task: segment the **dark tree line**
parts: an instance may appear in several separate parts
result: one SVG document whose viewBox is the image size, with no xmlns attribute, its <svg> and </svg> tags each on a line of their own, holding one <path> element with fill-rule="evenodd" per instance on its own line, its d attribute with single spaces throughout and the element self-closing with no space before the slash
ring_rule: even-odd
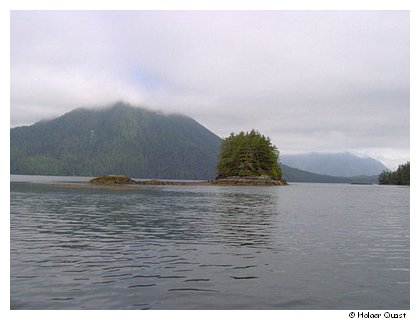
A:
<svg viewBox="0 0 420 320">
<path fill-rule="evenodd" d="M 257 176 L 267 176 L 273 179 L 280 179 L 282 175 L 278 160 L 279 154 L 278 150 L 271 142 L 269 138 L 254 130 L 250 132 L 241 132 L 236 135 L 232 133 L 230 136 L 223 140 L 217 170 L 220 177 L 238 176 L 242 177 Z"/>
<path fill-rule="evenodd" d="M 398 169 L 395 171 L 383 171 L 379 176 L 379 184 L 392 185 L 410 185 L 410 162 L 408 161 L 407 163 L 399 165 Z"/>
</svg>

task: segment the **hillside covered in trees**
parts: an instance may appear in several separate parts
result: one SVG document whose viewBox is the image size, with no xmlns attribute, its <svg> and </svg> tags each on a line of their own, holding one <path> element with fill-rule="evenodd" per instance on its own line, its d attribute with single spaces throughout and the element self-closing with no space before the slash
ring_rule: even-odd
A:
<svg viewBox="0 0 420 320">
<path fill-rule="evenodd" d="M 122 174 L 137 178 L 188 179 L 213 179 L 216 175 L 215 169 L 222 139 L 191 118 L 180 115 L 168 115 L 139 108 L 135 108 L 123 103 L 119 103 L 104 109 L 77 109 L 51 121 L 41 121 L 33 125 L 10 129 L 11 142 L 11 174 L 99 176 L 98 175 Z"/>
<path fill-rule="evenodd" d="M 220 154 L 219 162 L 217 166 L 218 176 L 222 178 L 229 177 L 247 177 L 266 176 L 272 179 L 281 179 L 282 175 L 278 157 L 279 155 L 277 148 L 271 142 L 269 138 L 262 135 L 253 129 L 251 132 L 241 132 L 238 134 L 232 134 L 223 141 Z"/>
<path fill-rule="evenodd" d="M 410 162 L 408 161 L 407 163 L 399 165 L 398 169 L 395 171 L 389 171 L 387 170 L 382 172 L 379 176 L 379 184 L 392 185 L 410 185 Z"/>
<path fill-rule="evenodd" d="M 277 167 L 278 152 L 269 139 L 252 130 L 246 139 L 244 133 L 238 135 L 238 145 L 246 146 L 241 155 L 236 150 L 224 160 L 232 168 L 240 157 L 251 157 L 235 170 L 222 169 L 219 173 L 216 169 L 223 140 L 192 119 L 181 115 L 165 115 L 161 113 L 135 107 L 122 103 L 118 103 L 103 109 L 76 109 L 58 118 L 47 121 L 42 121 L 30 126 L 17 127 L 10 130 L 11 174 L 97 176 L 115 174 L 127 175 L 135 178 L 172 179 L 195 179 L 202 180 L 213 179 L 218 175 L 249 175 L 255 167 L 259 167 L 257 175 L 267 175 L 271 177 L 279 177 L 292 182 L 326 182 L 343 183 L 356 182 L 377 183 L 377 176 L 355 177 L 350 178 L 316 174 L 287 166 L 281 157 L 281 165 Z M 260 152 L 264 162 L 262 166 L 252 158 L 252 147 L 262 146 Z M 228 142 L 221 152 L 228 152 Z M 228 137 L 225 141 L 232 142 L 232 138 Z"/>
</svg>

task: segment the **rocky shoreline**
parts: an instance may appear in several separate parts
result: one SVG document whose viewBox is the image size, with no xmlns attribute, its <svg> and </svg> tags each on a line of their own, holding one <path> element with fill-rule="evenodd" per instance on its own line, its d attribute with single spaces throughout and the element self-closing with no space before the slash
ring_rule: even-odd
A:
<svg viewBox="0 0 420 320">
<path fill-rule="evenodd" d="M 100 185 L 146 185 L 169 186 L 186 186 L 209 185 L 236 186 L 283 186 L 288 184 L 284 179 L 271 179 L 267 177 L 229 177 L 217 178 L 213 180 L 202 181 L 184 182 L 157 180 L 136 181 L 127 176 L 119 175 L 111 175 L 107 176 L 103 176 L 95 178 L 89 181 L 91 184 Z"/>
<path fill-rule="evenodd" d="M 212 180 L 211 179 L 211 184 L 216 185 L 226 185 L 233 186 L 231 185 L 245 186 L 249 185 L 252 186 L 282 186 L 287 185 L 286 181 L 282 179 L 266 179 L 250 178 L 245 177 L 241 178 L 223 178 Z"/>
</svg>

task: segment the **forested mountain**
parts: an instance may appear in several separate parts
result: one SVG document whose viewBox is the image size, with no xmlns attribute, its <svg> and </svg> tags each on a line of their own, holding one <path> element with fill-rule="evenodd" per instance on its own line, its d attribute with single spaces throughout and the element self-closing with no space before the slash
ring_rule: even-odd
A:
<svg viewBox="0 0 420 320">
<path fill-rule="evenodd" d="M 210 179 L 216 176 L 216 167 L 221 143 L 221 139 L 191 118 L 180 115 L 168 115 L 139 108 L 135 108 L 123 103 L 119 103 L 104 109 L 77 109 L 51 121 L 41 121 L 30 126 L 19 127 L 11 129 L 11 174 L 71 175 L 90 176 L 113 174 L 122 174 L 137 178 L 186 179 Z"/>
<path fill-rule="evenodd" d="M 349 177 L 365 175 L 368 176 L 377 175 L 381 173 L 382 171 L 387 169 L 382 163 L 372 158 L 362 158 L 350 153 L 306 153 L 308 154 L 290 155 L 283 155 L 281 158 L 281 162 L 285 165 L 318 174 L 342 177 Z"/>
<path fill-rule="evenodd" d="M 53 120 L 37 122 L 33 125 L 14 128 L 10 129 L 11 145 L 11 174 L 18 174 L 98 176 L 112 174 L 122 174 L 137 178 L 186 179 L 212 179 L 216 177 L 216 171 L 222 139 L 189 117 L 178 115 L 165 115 L 161 113 L 135 107 L 122 103 L 118 103 L 103 109 L 77 109 Z M 334 182 L 338 183 L 361 182 L 377 183 L 377 176 L 349 177 L 318 174 L 293 168 L 289 163 L 290 156 L 280 156 L 283 179 L 293 182 Z M 343 165 L 330 160 L 326 163 L 332 168 Z"/>
</svg>

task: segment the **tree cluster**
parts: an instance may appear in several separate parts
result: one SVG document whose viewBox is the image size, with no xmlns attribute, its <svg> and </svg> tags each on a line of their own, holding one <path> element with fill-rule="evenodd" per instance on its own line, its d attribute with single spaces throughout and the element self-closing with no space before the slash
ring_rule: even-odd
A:
<svg viewBox="0 0 420 320">
<path fill-rule="evenodd" d="M 251 132 L 240 132 L 238 135 L 233 133 L 228 137 L 223 140 L 217 168 L 218 174 L 220 178 L 232 176 L 246 177 L 267 176 L 272 179 L 279 179 L 283 176 L 278 161 L 279 153 L 276 147 L 271 143 L 270 138 L 266 137 L 253 129 Z"/>
<path fill-rule="evenodd" d="M 395 171 L 388 171 L 384 170 L 379 176 L 379 184 L 392 185 L 410 185 L 410 162 L 408 161 L 407 163 L 399 165 L 398 169 Z"/>
</svg>

